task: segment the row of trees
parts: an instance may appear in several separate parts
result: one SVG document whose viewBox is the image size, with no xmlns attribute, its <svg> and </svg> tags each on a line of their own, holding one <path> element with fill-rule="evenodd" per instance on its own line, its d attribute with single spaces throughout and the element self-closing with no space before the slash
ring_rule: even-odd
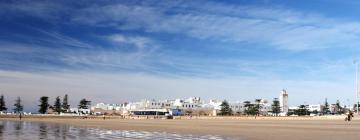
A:
<svg viewBox="0 0 360 140">
<path fill-rule="evenodd" d="M 70 106 L 68 100 L 68 95 L 66 94 L 61 102 L 60 96 L 57 96 L 55 100 L 54 105 L 51 106 L 48 102 L 49 101 L 49 97 L 45 96 L 42 96 L 40 99 L 40 103 L 38 112 L 44 114 L 48 112 L 48 109 L 52 109 L 53 111 L 59 113 L 57 114 L 68 112 L 70 111 Z M 85 100 L 87 99 L 83 99 L 79 101 L 78 109 L 89 109 L 90 104 L 91 106 L 91 101 Z"/>
<path fill-rule="evenodd" d="M 14 111 L 15 113 L 19 113 L 23 111 L 24 109 L 24 107 L 21 103 L 21 101 L 20 97 L 17 97 L 15 101 L 14 107 Z M 0 110 L 1 112 L 6 111 L 9 109 L 7 108 L 5 103 L 5 99 L 4 95 L 1 95 L 0 98 Z"/>
<path fill-rule="evenodd" d="M 48 103 L 49 97 L 45 96 L 40 97 L 40 103 L 38 112 L 42 114 L 44 114 L 48 112 L 48 109 L 52 109 L 53 111 L 58 113 L 59 115 L 62 112 L 68 112 L 70 108 L 70 106 L 68 102 L 68 95 L 66 94 L 63 99 L 63 101 L 61 104 L 61 100 L 59 96 L 56 97 L 55 101 L 53 106 L 52 106 Z"/>
<path fill-rule="evenodd" d="M 323 105 L 322 111 L 320 112 L 317 110 L 311 111 L 308 109 L 308 105 L 302 105 L 298 106 L 298 109 L 296 109 L 288 113 L 288 115 L 296 115 L 303 116 L 313 114 L 320 114 L 324 115 L 333 114 L 344 114 L 346 111 L 346 106 L 344 107 L 341 106 L 339 100 L 337 100 L 335 105 L 334 110 L 331 111 L 330 108 L 330 106 L 326 98 L 325 101 Z"/>
<path fill-rule="evenodd" d="M 244 112 L 247 115 L 259 115 L 262 108 L 263 108 L 261 104 L 260 105 L 261 99 L 256 99 L 255 102 L 255 104 L 251 104 L 251 102 L 249 101 L 245 101 L 244 104 L 245 109 Z M 233 112 L 229 105 L 229 104 L 225 99 L 220 106 L 221 106 L 220 112 L 219 115 L 227 116 L 232 115 L 233 115 Z M 277 108 L 274 109 L 279 111 L 277 113 L 281 112 L 280 111 L 280 106 L 278 101 L 276 98 L 277 104 Z M 237 112 L 235 113 L 239 114 L 242 112 Z M 274 101 L 275 103 L 275 100 Z"/>
<path fill-rule="evenodd" d="M 42 114 L 44 114 L 48 112 L 48 109 L 51 109 L 59 114 L 62 112 L 69 112 L 70 110 L 70 106 L 68 100 L 68 95 L 66 94 L 61 103 L 61 100 L 59 96 L 57 96 L 55 100 L 54 105 L 50 105 L 49 102 L 49 97 L 45 96 L 40 97 L 40 103 L 38 112 Z M 13 111 L 16 113 L 20 113 L 23 111 L 24 107 L 22 104 L 22 101 L 20 97 L 16 97 L 18 98 L 15 101 L 14 107 Z M 78 106 L 79 109 L 89 109 L 90 104 L 91 106 L 91 101 L 85 99 L 81 99 Z M 3 95 L 1 95 L 0 98 L 0 111 L 7 111 L 8 109 L 6 106 L 5 100 Z"/>
<path fill-rule="evenodd" d="M 345 113 L 345 109 L 346 107 L 347 106 L 343 107 L 340 105 L 340 101 L 338 99 L 335 105 L 335 110 L 330 111 L 329 103 L 328 102 L 326 98 L 322 109 L 322 113 L 316 110 L 311 112 L 308 108 L 308 105 L 302 105 L 298 106 L 298 109 L 293 110 L 286 115 L 293 115 L 293 114 L 301 116 L 306 115 L 310 115 L 310 113 L 317 114 L 322 114 L 324 115 L 329 114 L 332 112 L 335 114 L 341 114 Z M 246 101 L 244 102 L 244 106 L 245 108 L 243 113 L 247 115 L 259 115 L 262 108 L 263 108 L 260 103 L 261 99 L 256 99 L 254 104 L 250 104 L 252 103 L 250 101 Z M 233 112 L 229 105 L 229 104 L 226 100 L 224 101 L 223 101 L 221 105 L 220 104 L 221 108 L 219 115 L 225 115 L 223 116 L 229 115 L 233 115 Z M 274 98 L 271 106 L 271 110 L 270 112 L 277 116 L 279 115 L 281 111 L 279 99 L 278 98 Z M 354 105 L 354 109 L 358 106 Z M 235 113 L 239 114 L 242 112 L 237 112 Z"/>
<path fill-rule="evenodd" d="M 263 108 L 261 104 L 260 105 L 261 99 L 256 99 L 255 102 L 255 104 L 251 104 L 251 102 L 249 101 L 245 101 L 244 104 L 245 109 L 244 110 L 244 114 L 249 115 L 259 115 L 261 111 L 262 107 Z M 227 101 L 225 101 L 227 100 L 223 101 L 221 105 L 220 104 L 221 108 L 219 115 L 225 115 L 223 116 L 229 115 L 233 115 L 233 112 L 229 105 Z M 272 105 L 272 112 L 276 114 L 276 115 L 280 113 L 280 106 L 279 102 L 277 98 L 275 98 Z M 239 114 L 242 112 L 237 112 L 235 113 Z"/>
<path fill-rule="evenodd" d="M 23 104 L 22 106 L 20 97 L 17 97 L 17 98 L 14 105 L 14 109 L 13 109 L 15 113 L 19 113 L 23 111 Z M 5 99 L 3 95 L 1 95 L 0 98 L 0 110 L 1 112 L 9 110 L 8 109 L 6 106 Z"/>
</svg>

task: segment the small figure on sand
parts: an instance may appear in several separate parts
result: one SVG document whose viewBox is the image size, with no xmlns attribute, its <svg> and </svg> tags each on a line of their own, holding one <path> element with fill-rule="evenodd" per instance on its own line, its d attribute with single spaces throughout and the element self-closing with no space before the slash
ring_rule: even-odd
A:
<svg viewBox="0 0 360 140">
<path fill-rule="evenodd" d="M 354 117 L 353 113 L 351 112 L 353 111 L 349 111 L 347 114 L 347 118 L 346 116 L 345 121 L 351 121 L 352 117 Z"/>
</svg>

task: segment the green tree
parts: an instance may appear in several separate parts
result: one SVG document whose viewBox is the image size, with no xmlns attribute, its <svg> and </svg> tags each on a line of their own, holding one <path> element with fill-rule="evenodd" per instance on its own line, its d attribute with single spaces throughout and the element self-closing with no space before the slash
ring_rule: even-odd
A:
<svg viewBox="0 0 360 140">
<path fill-rule="evenodd" d="M 251 102 L 249 101 L 244 101 L 245 114 L 250 115 L 256 115 L 257 113 L 257 108 L 255 104 L 251 104 Z"/>
<path fill-rule="evenodd" d="M 244 109 L 245 107 L 244 113 L 247 115 L 254 115 L 255 114 L 254 111 L 254 104 L 250 104 L 252 103 L 249 101 L 244 101 L 243 103 L 244 105 Z"/>
<path fill-rule="evenodd" d="M 301 105 L 300 104 L 299 109 L 295 110 L 295 114 L 300 116 L 309 115 L 310 115 L 310 114 L 309 110 L 308 110 L 306 105 Z"/>
<path fill-rule="evenodd" d="M 232 115 L 232 110 L 229 105 L 229 104 L 225 99 L 220 106 L 221 106 L 220 113 L 219 114 L 223 116 L 227 116 L 225 115 L 229 116 L 227 115 Z"/>
<path fill-rule="evenodd" d="M 66 93 L 63 99 L 62 106 L 63 112 L 68 112 L 70 108 L 70 106 L 68 102 L 68 96 Z"/>
<path fill-rule="evenodd" d="M 329 105 L 327 101 L 327 98 L 325 98 L 324 108 L 323 109 L 322 113 L 325 114 L 329 114 L 330 112 Z"/>
<path fill-rule="evenodd" d="M 274 98 L 272 106 L 272 113 L 274 113 L 277 117 L 278 115 L 279 114 L 281 110 L 280 109 L 280 102 L 279 102 L 278 98 Z"/>
<path fill-rule="evenodd" d="M 81 100 L 80 101 L 80 102 L 78 106 L 79 109 L 89 109 L 90 104 L 91 106 L 91 101 L 85 100 L 87 99 L 83 99 Z"/>
<path fill-rule="evenodd" d="M 354 104 L 353 107 L 353 108 L 355 111 L 356 113 L 357 109 L 357 107 L 358 107 L 360 111 L 360 104 L 358 102 L 358 105 Z"/>
<path fill-rule="evenodd" d="M 0 97 L 0 111 L 7 111 L 7 109 L 4 97 L 2 94 Z"/>
<path fill-rule="evenodd" d="M 42 96 L 40 99 L 40 103 L 38 112 L 42 114 L 43 114 L 47 113 L 49 106 L 48 101 L 48 97 L 46 96 Z"/>
<path fill-rule="evenodd" d="M 21 99 L 22 98 L 18 97 L 17 98 L 14 105 L 15 109 L 14 107 L 14 112 L 17 113 L 21 114 L 21 112 L 22 112 L 24 107 L 23 106 L 21 103 Z"/>
<path fill-rule="evenodd" d="M 337 110 L 336 113 L 339 114 L 343 114 L 344 113 L 343 109 L 344 110 L 340 104 L 340 102 L 341 101 L 337 100 L 336 105 Z"/>
<path fill-rule="evenodd" d="M 54 106 L 53 107 L 54 111 L 58 113 L 59 115 L 62 111 L 62 109 L 61 100 L 59 96 L 57 96 L 55 100 Z"/>
<path fill-rule="evenodd" d="M 261 103 L 260 105 L 261 99 L 255 99 L 255 104 L 256 102 L 255 106 L 254 110 L 255 108 L 254 112 L 255 110 L 255 115 L 259 115 L 262 108 Z"/>
</svg>

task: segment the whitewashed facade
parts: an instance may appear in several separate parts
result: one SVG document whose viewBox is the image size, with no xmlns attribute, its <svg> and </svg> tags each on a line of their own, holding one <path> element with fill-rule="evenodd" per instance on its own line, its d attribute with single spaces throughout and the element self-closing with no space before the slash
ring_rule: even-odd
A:
<svg viewBox="0 0 360 140">
<path fill-rule="evenodd" d="M 288 94 L 286 90 L 284 89 L 283 89 L 280 94 L 279 100 L 280 104 L 281 114 L 287 114 L 289 110 L 288 99 Z"/>
</svg>

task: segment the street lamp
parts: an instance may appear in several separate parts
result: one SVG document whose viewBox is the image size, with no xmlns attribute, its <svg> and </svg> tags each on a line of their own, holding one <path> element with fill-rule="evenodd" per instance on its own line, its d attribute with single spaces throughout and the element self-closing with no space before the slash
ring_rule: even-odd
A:
<svg viewBox="0 0 360 140">
<path fill-rule="evenodd" d="M 356 98 L 357 104 L 356 102 L 357 111 L 358 116 L 359 114 L 359 102 L 358 98 L 359 94 L 358 96 L 359 92 L 357 91 L 359 91 L 358 84 L 358 60 L 354 60 L 353 63 L 354 64 L 356 68 L 355 75 L 355 88 Z"/>
</svg>

